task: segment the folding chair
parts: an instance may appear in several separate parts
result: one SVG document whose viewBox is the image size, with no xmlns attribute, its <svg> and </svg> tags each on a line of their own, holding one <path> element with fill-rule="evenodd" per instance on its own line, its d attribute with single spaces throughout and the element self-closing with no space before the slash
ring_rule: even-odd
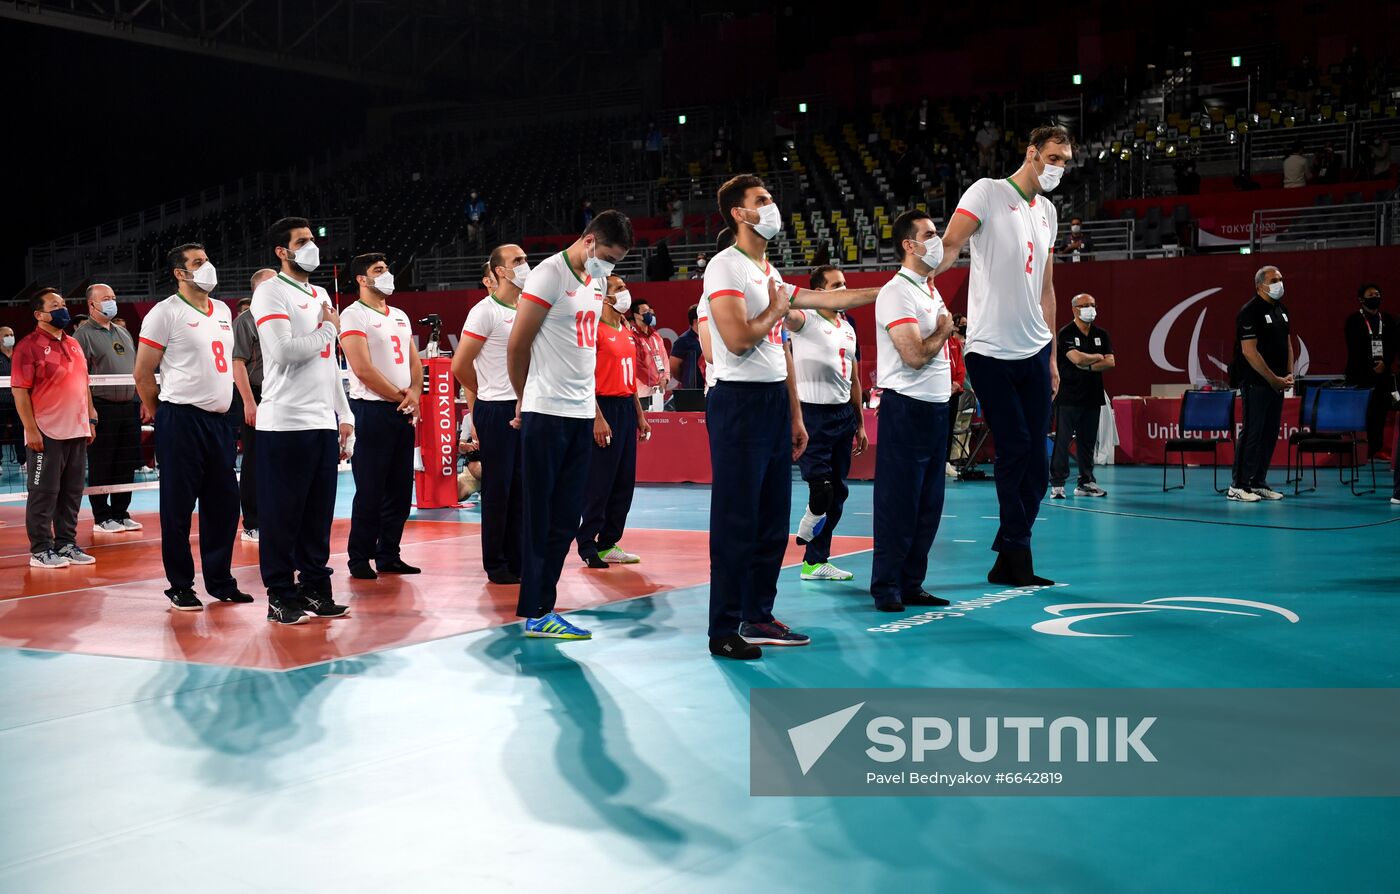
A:
<svg viewBox="0 0 1400 894">
<path fill-rule="evenodd" d="M 1318 390 L 1314 431 L 1318 436 L 1300 441 L 1297 446 L 1297 478 L 1295 482 L 1295 495 L 1301 494 L 1302 459 L 1305 452 L 1311 456 L 1313 486 L 1305 492 L 1317 491 L 1317 454 L 1335 455 L 1338 461 L 1339 483 L 1347 484 L 1353 495 L 1360 496 L 1376 493 L 1375 465 L 1368 461 L 1366 465 L 1371 470 L 1372 484 L 1370 490 L 1358 491 L 1360 446 L 1367 443 L 1365 437 L 1367 408 L 1371 395 L 1370 389 L 1352 388 L 1327 388 Z M 1343 474 L 1344 468 L 1350 468 L 1353 474 L 1348 480 Z M 1349 460 L 1349 465 L 1343 466 L 1343 459 Z"/>
<path fill-rule="evenodd" d="M 1297 445 L 1306 440 L 1313 440 L 1325 438 L 1337 439 L 1341 436 L 1334 433 L 1323 434 L 1315 430 L 1316 408 L 1319 394 L 1323 389 L 1318 385 L 1300 387 L 1300 394 L 1298 430 L 1289 435 L 1287 445 L 1288 476 L 1285 483 L 1297 483 L 1300 479 L 1294 477 L 1294 455 Z"/>
<path fill-rule="evenodd" d="M 1186 454 L 1211 452 L 1212 456 L 1213 486 L 1216 493 L 1223 493 L 1226 489 L 1218 486 L 1218 448 L 1220 444 L 1233 441 L 1235 430 L 1235 406 L 1236 392 L 1232 390 L 1220 391 L 1189 390 L 1183 394 L 1179 419 L 1180 437 L 1167 440 L 1164 447 L 1163 470 L 1163 492 L 1186 488 Z M 1182 484 L 1172 487 L 1167 487 L 1167 472 L 1169 453 L 1178 452 Z M 1226 437 L 1186 437 L 1189 432 L 1207 433 L 1211 431 L 1226 431 Z"/>
</svg>

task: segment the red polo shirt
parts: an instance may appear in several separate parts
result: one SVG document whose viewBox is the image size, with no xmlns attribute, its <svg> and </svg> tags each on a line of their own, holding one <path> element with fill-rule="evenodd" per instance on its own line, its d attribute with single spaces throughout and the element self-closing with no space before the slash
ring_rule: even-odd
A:
<svg viewBox="0 0 1400 894">
<path fill-rule="evenodd" d="M 13 353 L 12 386 L 29 389 L 36 421 L 41 432 L 50 439 L 61 440 L 89 437 L 89 391 L 87 362 L 80 346 L 74 338 L 62 334 L 56 338 L 38 328 L 17 343 Z"/>
</svg>

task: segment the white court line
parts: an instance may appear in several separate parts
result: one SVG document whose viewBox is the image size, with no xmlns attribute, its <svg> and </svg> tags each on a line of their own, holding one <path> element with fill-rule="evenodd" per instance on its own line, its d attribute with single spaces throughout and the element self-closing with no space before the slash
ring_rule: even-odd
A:
<svg viewBox="0 0 1400 894">
<path fill-rule="evenodd" d="M 985 516 L 980 516 L 981 519 L 988 520 L 999 520 L 999 516 L 987 516 L 983 515 Z"/>
<path fill-rule="evenodd" d="M 956 539 L 952 541 L 955 543 L 976 543 L 976 540 Z"/>
</svg>

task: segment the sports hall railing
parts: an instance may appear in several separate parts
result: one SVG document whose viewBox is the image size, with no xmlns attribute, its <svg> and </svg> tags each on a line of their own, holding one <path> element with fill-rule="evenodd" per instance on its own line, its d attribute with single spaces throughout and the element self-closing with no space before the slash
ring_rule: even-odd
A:
<svg viewBox="0 0 1400 894">
<path fill-rule="evenodd" d="M 1386 202 L 1356 203 L 1284 209 L 1259 210 L 1254 212 L 1250 232 L 1250 249 L 1293 250 L 1388 245 L 1400 242 L 1400 201 L 1393 200 Z"/>
</svg>

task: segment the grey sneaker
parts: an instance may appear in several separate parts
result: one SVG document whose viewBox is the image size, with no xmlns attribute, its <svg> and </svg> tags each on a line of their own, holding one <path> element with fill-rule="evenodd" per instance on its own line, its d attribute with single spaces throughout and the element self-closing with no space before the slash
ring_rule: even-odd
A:
<svg viewBox="0 0 1400 894">
<path fill-rule="evenodd" d="M 258 529 L 243 529 L 241 535 L 241 540 L 246 542 L 259 543 L 259 533 Z"/>
<path fill-rule="evenodd" d="M 69 559 L 60 555 L 55 550 L 50 549 L 31 554 L 30 567 L 41 568 L 61 568 L 69 566 L 71 563 Z"/>
<path fill-rule="evenodd" d="M 1228 500 L 1249 503 L 1261 501 L 1261 497 L 1249 489 L 1237 488 L 1232 486 L 1228 490 L 1226 495 Z"/>
<path fill-rule="evenodd" d="M 1074 492 L 1075 496 L 1103 497 L 1107 497 L 1107 492 L 1094 482 L 1091 482 L 1077 486 Z"/>
<path fill-rule="evenodd" d="M 108 519 L 94 525 L 94 530 L 110 533 L 124 533 L 126 529 L 121 522 L 115 519 Z"/>
<path fill-rule="evenodd" d="M 1252 492 L 1264 500 L 1270 500 L 1275 501 L 1284 499 L 1284 495 L 1265 486 L 1252 488 Z"/>
<path fill-rule="evenodd" d="M 1051 499 L 1064 499 L 1066 498 L 1064 486 L 1051 487 Z"/>
<path fill-rule="evenodd" d="M 125 531 L 138 531 L 143 529 L 143 524 L 130 518 L 119 520 Z"/>
<path fill-rule="evenodd" d="M 58 555 L 68 560 L 70 564 L 79 565 L 87 565 L 96 564 L 97 560 L 92 556 L 79 548 L 74 544 L 67 544 L 56 550 Z"/>
</svg>

